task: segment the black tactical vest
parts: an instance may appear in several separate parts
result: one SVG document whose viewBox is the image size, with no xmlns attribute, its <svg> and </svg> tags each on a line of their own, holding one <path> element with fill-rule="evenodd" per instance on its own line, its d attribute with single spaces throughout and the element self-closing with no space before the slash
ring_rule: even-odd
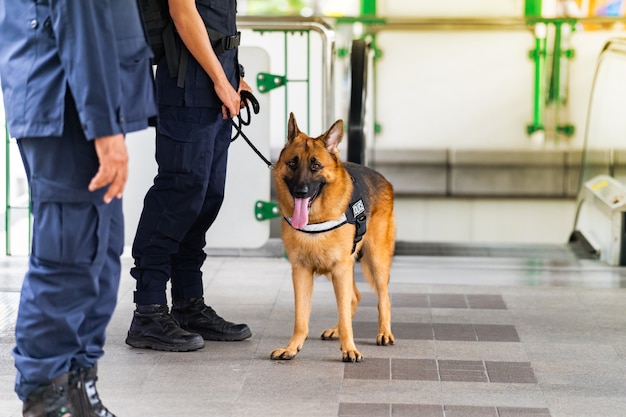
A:
<svg viewBox="0 0 626 417">
<path fill-rule="evenodd" d="M 160 105 L 167 105 L 189 107 L 221 107 L 222 103 L 215 92 L 212 80 L 191 54 L 188 54 L 188 60 L 181 75 L 185 83 L 180 87 L 180 77 L 172 77 L 166 59 L 160 60 L 157 67 L 157 100 Z M 235 89 L 238 89 L 239 77 L 239 70 L 237 56 L 237 48 L 226 49 L 222 47 L 224 39 L 237 36 L 236 18 L 237 6 L 237 0 L 196 0 L 196 5 L 200 15 L 211 36 L 212 44 L 227 77 Z M 176 33 L 177 54 L 185 54 L 180 38 Z M 221 39 L 216 40 L 215 32 L 219 33 Z"/>
</svg>

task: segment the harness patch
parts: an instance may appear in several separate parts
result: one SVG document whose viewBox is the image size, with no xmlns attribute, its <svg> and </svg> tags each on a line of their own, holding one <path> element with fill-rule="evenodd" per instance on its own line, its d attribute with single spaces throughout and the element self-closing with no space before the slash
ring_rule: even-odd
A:
<svg viewBox="0 0 626 417">
<path fill-rule="evenodd" d="M 359 215 L 365 212 L 365 207 L 362 199 L 357 200 L 352 206 L 353 215 L 356 219 Z"/>
</svg>

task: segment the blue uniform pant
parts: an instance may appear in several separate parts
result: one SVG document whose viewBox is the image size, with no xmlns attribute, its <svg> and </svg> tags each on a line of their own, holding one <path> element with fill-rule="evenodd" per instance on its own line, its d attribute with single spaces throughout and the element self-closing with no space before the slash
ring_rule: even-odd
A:
<svg viewBox="0 0 626 417">
<path fill-rule="evenodd" d="M 203 296 L 203 288 L 201 268 L 206 256 L 204 249 L 206 242 L 205 235 L 217 216 L 223 201 L 226 175 L 227 158 L 232 126 L 228 120 L 222 120 L 221 108 L 185 108 L 170 106 L 160 106 L 156 140 L 156 158 L 159 168 L 152 187 L 147 192 L 132 249 L 135 265 L 131 270 L 131 275 L 137 280 L 134 301 L 138 304 L 167 304 L 166 289 L 167 282 L 171 278 L 172 299 L 177 302 Z"/>
<path fill-rule="evenodd" d="M 32 389 L 75 368 L 91 368 L 104 353 L 105 331 L 116 305 L 120 276 L 120 258 L 124 243 L 122 201 L 115 198 L 109 205 L 103 202 L 104 190 L 89 192 L 86 187 L 98 168 L 98 159 L 92 142 L 85 139 L 72 103 L 66 106 L 65 127 L 63 137 L 23 138 L 17 141 L 30 185 L 33 220 L 32 248 L 28 268 L 22 287 L 16 324 L 16 345 L 13 352 L 17 373 L 15 391 L 23 401 Z"/>
</svg>

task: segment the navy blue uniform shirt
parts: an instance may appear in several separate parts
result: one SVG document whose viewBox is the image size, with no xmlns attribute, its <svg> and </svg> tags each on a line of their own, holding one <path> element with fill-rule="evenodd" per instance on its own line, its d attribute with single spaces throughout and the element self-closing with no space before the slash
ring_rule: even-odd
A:
<svg viewBox="0 0 626 417">
<path fill-rule="evenodd" d="M 0 82 L 2 86 L 8 125 L 11 136 L 16 138 L 61 136 L 63 132 L 66 88 L 71 90 L 85 137 L 91 140 L 97 137 L 140 130 L 147 127 L 148 118 L 156 114 L 156 108 L 150 60 L 152 54 L 143 31 L 136 2 L 132 0 L 0 0 Z"/>
</svg>

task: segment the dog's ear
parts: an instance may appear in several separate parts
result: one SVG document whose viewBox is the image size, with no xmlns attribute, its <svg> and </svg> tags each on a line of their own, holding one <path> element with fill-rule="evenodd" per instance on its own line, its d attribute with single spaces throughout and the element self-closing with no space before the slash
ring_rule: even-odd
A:
<svg viewBox="0 0 626 417">
<path fill-rule="evenodd" d="M 339 153 L 338 145 L 342 141 L 344 130 L 343 120 L 340 119 L 336 121 L 322 137 L 326 145 L 327 150 L 332 153 L 335 154 Z"/>
<path fill-rule="evenodd" d="M 288 136 L 287 138 L 290 143 L 299 133 L 301 133 L 297 125 L 293 112 L 291 112 L 290 115 L 288 125 Z"/>
</svg>

